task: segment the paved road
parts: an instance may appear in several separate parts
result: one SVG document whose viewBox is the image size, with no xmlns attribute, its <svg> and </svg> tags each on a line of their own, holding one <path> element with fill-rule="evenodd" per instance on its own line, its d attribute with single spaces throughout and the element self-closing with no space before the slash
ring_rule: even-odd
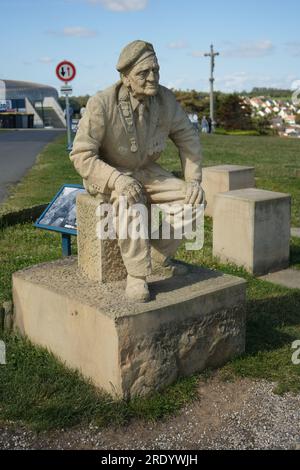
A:
<svg viewBox="0 0 300 470">
<path fill-rule="evenodd" d="M 12 184 L 17 183 L 31 167 L 35 162 L 37 156 L 46 144 L 50 142 L 56 137 L 64 131 L 58 130 L 20 130 L 14 131 L 0 132 L 0 203 L 4 200 L 7 195 L 8 187 Z"/>
</svg>

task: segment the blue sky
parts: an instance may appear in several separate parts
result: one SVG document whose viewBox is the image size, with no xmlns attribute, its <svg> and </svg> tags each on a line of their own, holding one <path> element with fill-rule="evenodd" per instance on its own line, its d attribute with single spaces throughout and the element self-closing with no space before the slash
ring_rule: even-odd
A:
<svg viewBox="0 0 300 470">
<path fill-rule="evenodd" d="M 205 1 L 201 0 L 0 0 L 1 25 L 0 78 L 31 81 L 59 87 L 61 83 L 55 76 L 55 67 L 63 58 L 71 61 L 77 66 L 77 76 L 73 82 L 74 95 L 91 94 L 119 80 L 115 65 L 122 47 L 134 39 L 144 39 L 154 44 L 161 66 L 161 83 L 169 87 L 208 91 L 209 60 L 203 57 L 203 53 L 208 52 L 211 42 L 221 54 L 216 61 L 216 88 L 225 91 L 239 91 L 257 86 L 270 86 L 290 88 L 293 81 L 300 79 L 300 43 L 299 34 L 300 2 L 296 0 L 254 0 L 250 1 L 224 0 Z"/>
</svg>

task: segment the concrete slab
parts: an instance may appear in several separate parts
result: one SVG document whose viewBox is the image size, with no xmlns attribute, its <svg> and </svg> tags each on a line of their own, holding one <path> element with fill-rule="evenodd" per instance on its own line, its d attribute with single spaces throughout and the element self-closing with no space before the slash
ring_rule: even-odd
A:
<svg viewBox="0 0 300 470">
<path fill-rule="evenodd" d="M 288 269 L 282 270 L 277 272 L 271 273 L 265 276 L 260 277 L 260 279 L 279 285 L 290 288 L 300 289 L 300 270 L 292 269 Z"/>
<path fill-rule="evenodd" d="M 255 180 L 254 167 L 243 166 L 239 165 L 216 165 L 218 166 L 207 167 L 203 168 L 203 174 L 202 185 L 206 195 L 207 206 L 205 211 L 206 215 L 213 217 L 214 203 L 216 194 L 244 188 L 255 187 Z"/>
<path fill-rule="evenodd" d="M 149 278 L 151 301 L 145 304 L 129 302 L 124 296 L 125 280 L 108 283 L 95 282 L 83 276 L 77 266 L 77 257 L 64 259 L 31 267 L 13 274 L 14 326 L 23 334 L 28 336 L 34 343 L 48 348 L 70 367 L 78 369 L 97 386 L 118 397 L 128 398 L 161 389 L 183 376 L 189 376 L 208 367 L 217 367 L 243 352 L 245 347 L 245 298 L 246 284 L 245 280 L 218 272 L 191 266 L 188 276 L 165 279 L 153 276 Z"/>
<path fill-rule="evenodd" d="M 223 262 L 230 262 L 243 267 L 251 273 L 257 275 L 262 275 L 289 267 L 290 243 L 290 217 L 291 197 L 287 194 L 280 193 L 251 188 L 216 194 L 215 199 L 213 229 L 213 254 Z"/>
<path fill-rule="evenodd" d="M 291 228 L 291 236 L 294 237 L 300 238 L 300 228 Z"/>
</svg>

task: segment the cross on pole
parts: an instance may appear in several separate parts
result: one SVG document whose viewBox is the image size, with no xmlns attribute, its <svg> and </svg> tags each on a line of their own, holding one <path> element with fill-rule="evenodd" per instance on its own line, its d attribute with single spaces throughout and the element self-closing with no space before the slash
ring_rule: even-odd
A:
<svg viewBox="0 0 300 470">
<path fill-rule="evenodd" d="M 211 67 L 210 88 L 210 116 L 212 123 L 212 129 L 213 131 L 215 126 L 214 115 L 214 75 L 215 61 L 215 57 L 220 55 L 219 53 L 214 51 L 214 48 L 212 44 L 210 48 L 210 53 L 205 53 L 204 56 L 206 57 L 210 57 L 211 59 Z"/>
</svg>

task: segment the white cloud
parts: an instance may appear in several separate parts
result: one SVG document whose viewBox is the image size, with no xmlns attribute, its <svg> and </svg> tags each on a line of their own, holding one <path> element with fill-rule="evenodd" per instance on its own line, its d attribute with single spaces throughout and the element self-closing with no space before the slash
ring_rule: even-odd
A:
<svg viewBox="0 0 300 470">
<path fill-rule="evenodd" d="M 244 72 L 238 72 L 236 73 L 235 73 L 216 78 L 216 89 L 220 89 L 220 90 L 229 92 L 234 91 L 241 91 L 242 89 L 246 89 L 251 88 L 251 84 L 253 77 L 252 77 L 248 75 Z"/>
<path fill-rule="evenodd" d="M 97 35 L 97 32 L 93 30 L 80 26 L 75 26 L 73 27 L 66 27 L 62 29 L 64 30 L 57 31 L 51 30 L 47 31 L 48 34 L 52 34 L 52 35 L 69 37 L 88 38 L 93 37 Z"/>
<path fill-rule="evenodd" d="M 264 41 L 250 42 L 245 42 L 240 44 L 236 46 L 232 44 L 228 46 L 228 48 L 220 52 L 223 57 L 234 58 L 257 58 L 264 57 L 271 54 L 275 48 L 272 42 L 268 40 L 262 40 Z"/>
<path fill-rule="evenodd" d="M 235 91 L 240 92 L 244 90 L 250 91 L 255 87 L 265 87 L 286 89 L 290 89 L 292 84 L 293 78 L 295 76 L 289 75 L 275 78 L 271 76 L 267 75 L 259 75 L 259 76 L 248 74 L 244 72 L 237 72 L 232 74 L 216 77 L 216 89 L 226 92 L 231 92 Z"/>
<path fill-rule="evenodd" d="M 232 43 L 227 41 L 222 44 L 225 46 L 224 50 L 217 48 L 217 52 L 220 52 L 221 57 L 232 58 L 245 58 L 247 59 L 264 57 L 271 54 L 275 49 L 275 47 L 271 41 L 267 40 L 252 42 L 244 42 L 238 45 Z M 203 57 L 208 51 L 201 50 L 197 50 L 192 52 L 192 56 L 196 58 Z M 300 51 L 300 42 L 299 44 L 299 53 Z"/>
<path fill-rule="evenodd" d="M 198 51 L 193 51 L 191 55 L 196 58 L 203 57 L 204 57 L 205 51 L 204 51 L 196 50 Z"/>
<path fill-rule="evenodd" d="M 170 49 L 184 49 L 188 47 L 188 46 L 186 42 L 181 40 L 182 41 L 178 41 L 169 43 L 167 47 Z"/>
<path fill-rule="evenodd" d="M 293 42 L 289 42 L 285 44 L 287 51 L 292 57 L 300 57 L 300 43 L 299 41 L 295 41 Z"/>
<path fill-rule="evenodd" d="M 146 8 L 148 1 L 149 0 L 86 0 L 89 2 L 87 3 L 96 4 L 100 4 L 107 9 L 112 11 L 119 12 L 133 11 L 142 10 Z"/>
<path fill-rule="evenodd" d="M 180 89 L 183 84 L 186 83 L 187 79 L 185 78 L 178 78 L 171 81 L 166 84 L 166 87 L 170 89 Z"/>
<path fill-rule="evenodd" d="M 45 56 L 46 57 L 42 57 L 37 60 L 41 63 L 48 64 L 49 64 L 53 62 L 53 59 L 49 57 Z"/>
<path fill-rule="evenodd" d="M 96 36 L 97 33 L 93 30 L 91 30 L 87 28 L 79 26 L 75 26 L 77 27 L 65 27 L 62 32 L 62 34 L 65 36 L 80 37 L 92 37 Z"/>
</svg>

